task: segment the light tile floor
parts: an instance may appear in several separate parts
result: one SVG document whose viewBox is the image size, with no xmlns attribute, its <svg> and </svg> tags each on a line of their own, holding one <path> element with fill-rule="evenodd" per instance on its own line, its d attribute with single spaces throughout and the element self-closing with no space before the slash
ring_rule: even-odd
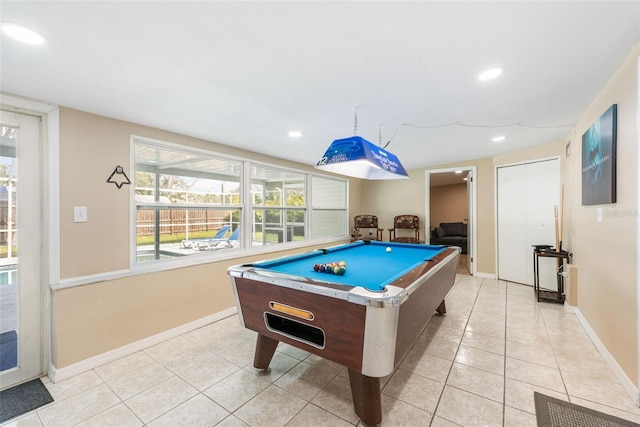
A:
<svg viewBox="0 0 640 427">
<path fill-rule="evenodd" d="M 537 391 L 640 423 L 640 411 L 620 384 L 593 344 L 575 316 L 558 304 L 536 302 L 531 287 L 459 274 L 455 286 L 447 300 L 447 315 L 435 315 L 415 345 L 393 374 L 383 380 L 383 426 L 536 426 L 533 392 Z M 345 368 L 290 346 L 279 344 L 269 375 L 261 375 L 251 367 L 256 334 L 240 327 L 235 315 L 64 381 L 46 384 L 56 402 L 7 423 L 12 426 L 270 426 L 358 426 L 358 419 L 353 410 L 348 379 Z"/>
</svg>

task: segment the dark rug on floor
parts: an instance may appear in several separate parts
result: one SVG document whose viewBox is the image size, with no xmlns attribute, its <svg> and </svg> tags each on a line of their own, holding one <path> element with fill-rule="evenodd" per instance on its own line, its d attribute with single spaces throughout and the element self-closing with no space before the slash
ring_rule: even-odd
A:
<svg viewBox="0 0 640 427">
<path fill-rule="evenodd" d="M 0 392 L 0 423 L 28 412 L 54 401 L 49 392 L 40 379 L 35 379 Z"/>
<path fill-rule="evenodd" d="M 536 392 L 534 392 L 534 397 L 537 421 L 538 427 L 640 427 L 640 425 L 633 422 L 596 411 L 589 408 L 583 407 Z"/>
<path fill-rule="evenodd" d="M 13 368 L 17 366 L 17 334 L 15 330 L 13 330 L 0 334 L 0 371 L 2 371 Z"/>
</svg>

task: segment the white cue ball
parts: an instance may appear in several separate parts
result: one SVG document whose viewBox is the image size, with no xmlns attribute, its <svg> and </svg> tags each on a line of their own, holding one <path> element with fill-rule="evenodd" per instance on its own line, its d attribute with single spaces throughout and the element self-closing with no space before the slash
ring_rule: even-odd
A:
<svg viewBox="0 0 640 427">
<path fill-rule="evenodd" d="M 390 253 L 391 251 L 392 253 L 392 248 L 391 247 L 387 247 L 386 250 L 386 252 Z"/>
</svg>

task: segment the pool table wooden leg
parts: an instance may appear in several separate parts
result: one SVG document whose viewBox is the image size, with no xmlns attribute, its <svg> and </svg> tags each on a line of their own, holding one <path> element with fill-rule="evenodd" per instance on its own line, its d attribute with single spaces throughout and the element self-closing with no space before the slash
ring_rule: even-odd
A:
<svg viewBox="0 0 640 427">
<path fill-rule="evenodd" d="M 348 370 L 355 412 L 364 423 L 371 426 L 379 424 L 382 420 L 381 407 L 380 378 L 374 377 L 369 377 L 351 369 Z"/>
<path fill-rule="evenodd" d="M 436 308 L 436 312 L 442 315 L 443 315 L 446 313 L 446 309 L 445 302 L 443 299 L 442 301 L 438 307 Z"/>
<path fill-rule="evenodd" d="M 258 369 L 265 370 L 269 370 L 269 365 L 271 361 L 279 341 L 258 333 L 256 347 L 254 357 L 254 367 Z"/>
</svg>

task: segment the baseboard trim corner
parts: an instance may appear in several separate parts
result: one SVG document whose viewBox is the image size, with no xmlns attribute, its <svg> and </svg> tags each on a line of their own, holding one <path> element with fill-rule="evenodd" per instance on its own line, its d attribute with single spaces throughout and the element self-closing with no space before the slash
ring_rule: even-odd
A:
<svg viewBox="0 0 640 427">
<path fill-rule="evenodd" d="M 565 301 L 564 304 L 564 308 L 566 312 L 576 314 L 577 312 L 577 307 L 569 304 Z"/>
</svg>

